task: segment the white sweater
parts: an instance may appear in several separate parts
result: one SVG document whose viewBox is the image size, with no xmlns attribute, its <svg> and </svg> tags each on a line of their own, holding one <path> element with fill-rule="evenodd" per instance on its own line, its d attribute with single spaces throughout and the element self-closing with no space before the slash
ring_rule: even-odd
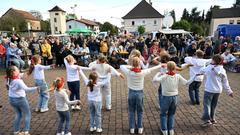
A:
<svg viewBox="0 0 240 135">
<path fill-rule="evenodd" d="M 75 104 L 77 104 L 78 100 L 73 101 L 69 101 L 68 95 L 67 94 L 66 89 L 62 89 L 59 91 L 55 90 L 54 93 L 56 101 L 56 110 L 59 111 L 68 111 L 69 109 L 68 105 Z"/>
<path fill-rule="evenodd" d="M 25 83 L 24 83 L 22 79 L 14 79 L 14 81 L 13 79 L 9 85 L 9 91 L 8 93 L 9 97 L 17 98 L 21 97 L 25 97 L 26 95 L 25 91 L 28 92 L 34 91 L 37 90 L 37 87 L 27 87 Z"/>
<path fill-rule="evenodd" d="M 86 67 L 82 67 L 77 65 L 70 65 L 64 57 L 64 62 L 66 67 L 67 75 L 67 82 L 71 82 L 78 81 L 80 80 L 78 68 L 85 69 L 85 70 L 89 70 L 90 69 Z"/>
<path fill-rule="evenodd" d="M 110 74 L 109 76 L 108 74 L 107 79 L 102 79 L 101 83 L 100 81 L 96 81 L 98 82 L 94 85 L 93 90 L 94 91 L 90 91 L 90 89 L 88 86 L 88 95 L 87 93 L 88 97 L 89 102 L 90 101 L 94 101 L 98 102 L 102 101 L 101 93 L 100 88 L 105 85 L 110 81 Z M 82 77 L 84 81 L 85 85 L 88 85 L 89 80 L 85 75 L 82 70 L 80 70 L 80 74 Z"/>
<path fill-rule="evenodd" d="M 157 73 L 153 79 L 154 82 L 158 81 L 161 82 L 162 91 L 162 95 L 165 96 L 174 96 L 178 95 L 178 88 L 179 84 L 185 85 L 187 84 L 187 80 L 184 79 L 180 74 L 176 74 L 172 76 L 172 75 L 165 74 L 161 76 L 160 77 L 161 73 L 158 73 L 158 75 Z"/>
<path fill-rule="evenodd" d="M 33 75 L 34 79 L 39 80 L 45 80 L 44 70 L 51 69 L 51 66 L 46 66 L 38 64 L 36 65 L 34 65 Z"/>
<path fill-rule="evenodd" d="M 130 70 L 131 66 L 125 65 L 121 65 L 120 68 L 124 73 L 124 75 L 125 73 L 127 77 L 128 87 L 129 88 L 133 90 L 143 90 L 144 88 L 144 77 L 149 74 L 152 72 L 150 71 L 157 69 L 161 67 L 161 65 L 156 66 L 151 68 L 141 70 L 141 72 L 137 73 L 134 72 Z"/>
<path fill-rule="evenodd" d="M 206 76 L 205 87 L 205 91 L 212 93 L 222 93 L 223 88 L 225 91 L 226 89 L 227 94 L 231 94 L 232 92 L 231 88 L 230 88 L 227 76 L 226 71 L 223 67 L 224 66 L 217 65 L 219 66 L 211 65 L 210 65 L 205 68 L 202 68 L 200 72 L 200 73 L 205 75 Z"/>
</svg>

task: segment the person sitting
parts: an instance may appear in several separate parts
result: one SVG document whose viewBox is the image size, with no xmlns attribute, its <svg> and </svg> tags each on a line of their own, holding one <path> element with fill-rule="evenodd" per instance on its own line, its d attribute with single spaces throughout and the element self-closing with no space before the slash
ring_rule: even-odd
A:
<svg viewBox="0 0 240 135">
<path fill-rule="evenodd" d="M 222 56 L 224 60 L 223 61 L 224 68 L 228 69 L 229 71 L 236 72 L 235 65 L 236 67 L 236 61 L 237 59 L 231 54 L 229 49 L 228 49 L 220 56 Z"/>
<path fill-rule="evenodd" d="M 120 63 L 119 63 L 122 59 L 121 58 L 118 54 L 116 50 L 113 50 L 111 54 L 108 58 L 109 62 L 110 65 L 116 69 L 119 69 L 120 67 Z"/>
<path fill-rule="evenodd" d="M 16 44 L 12 43 L 10 43 L 10 46 L 7 50 L 7 62 L 8 64 L 12 64 L 16 66 L 21 70 L 19 71 L 22 71 L 25 65 L 25 62 L 21 59 L 22 51 L 18 48 Z"/>
<path fill-rule="evenodd" d="M 84 43 L 82 48 L 81 51 L 82 57 L 81 55 L 81 60 L 85 66 L 88 66 L 89 62 L 90 54 L 89 56 L 90 52 L 89 49 L 85 43 Z"/>
</svg>

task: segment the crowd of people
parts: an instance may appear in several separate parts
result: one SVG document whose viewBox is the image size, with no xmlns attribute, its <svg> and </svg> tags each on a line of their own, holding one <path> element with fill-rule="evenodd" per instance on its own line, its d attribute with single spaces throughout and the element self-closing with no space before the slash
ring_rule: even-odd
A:
<svg viewBox="0 0 240 135">
<path fill-rule="evenodd" d="M 226 39 L 221 38 L 215 42 L 200 37 L 193 40 L 178 35 L 170 37 L 163 36 L 159 39 L 152 39 L 150 34 L 147 38 L 119 37 L 106 37 L 102 39 L 98 39 L 94 37 L 85 37 L 81 35 L 77 38 L 72 37 L 67 41 L 61 41 L 57 38 L 51 37 L 42 38 L 42 37 L 30 39 L 27 41 L 16 34 L 13 34 L 11 40 L 6 37 L 1 37 L 1 46 L 0 50 L 4 50 L 1 54 L 1 61 L 2 66 L 7 68 L 7 87 L 9 94 L 9 102 L 15 111 L 14 130 L 14 135 L 29 135 L 31 115 L 27 98 L 26 97 L 26 92 L 35 91 L 39 91 L 39 99 L 35 111 L 43 113 L 49 111 L 48 106 L 49 92 L 54 91 L 56 106 L 56 110 L 59 116 L 59 124 L 57 130 L 57 135 L 71 135 L 70 128 L 70 110 L 81 110 L 80 87 L 80 75 L 88 89 L 88 101 L 90 121 L 89 129 L 92 133 L 95 131 L 99 133 L 103 131 L 101 122 L 102 118 L 101 113 L 104 99 L 106 103 L 105 107 L 107 111 L 111 111 L 111 76 L 115 75 L 124 79 L 126 75 L 128 88 L 128 103 L 129 125 L 130 133 L 134 134 L 136 130 L 139 134 L 143 134 L 144 78 L 153 71 L 160 71 L 153 77 L 153 83 L 159 85 L 158 89 L 160 112 L 160 120 L 161 130 L 164 135 L 174 135 L 174 116 L 177 108 L 178 98 L 178 88 L 179 84 L 185 85 L 189 87 L 189 98 L 192 105 L 200 105 L 199 88 L 203 81 L 203 77 L 206 76 L 204 89 L 202 127 L 209 126 L 217 123 L 215 116 L 219 95 L 224 89 L 229 96 L 233 97 L 233 93 L 229 85 L 226 72 L 225 67 L 230 70 L 236 72 L 237 68 L 236 61 L 239 59 L 235 57 L 230 53 L 239 52 L 240 40 L 237 36 L 234 43 Z M 68 96 L 68 90 L 64 88 L 65 79 L 62 77 L 56 77 L 49 89 L 45 79 L 44 70 L 52 69 L 56 67 L 61 67 L 66 66 L 67 84 L 71 96 Z M 32 73 L 35 84 L 35 87 L 27 87 L 21 78 L 29 77 Z M 190 79 L 186 80 L 179 74 L 175 71 L 181 71 L 189 68 Z M 20 132 L 20 122 L 23 114 L 25 114 L 25 125 L 24 132 Z M 125 75 L 115 70 L 119 68 Z M 86 74 L 86 70 L 90 71 L 89 77 Z M 29 64 L 26 67 L 25 63 Z"/>
</svg>

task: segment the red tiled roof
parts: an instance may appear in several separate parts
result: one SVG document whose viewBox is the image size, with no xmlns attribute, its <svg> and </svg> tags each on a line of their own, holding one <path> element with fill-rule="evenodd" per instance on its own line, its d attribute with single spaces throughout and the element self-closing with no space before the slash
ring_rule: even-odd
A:
<svg viewBox="0 0 240 135">
<path fill-rule="evenodd" d="M 79 20 L 75 20 L 81 23 L 83 23 L 90 26 L 97 26 L 99 25 L 95 22 L 90 20 L 85 19 L 81 19 Z M 75 19 L 71 19 L 67 20 L 68 21 L 66 22 L 71 21 Z"/>
<path fill-rule="evenodd" d="M 14 12 L 18 15 L 24 18 L 24 19 L 35 20 L 40 21 L 29 12 L 21 10 L 10 8 L 3 16 L 9 12 L 9 11 L 13 11 Z"/>
</svg>

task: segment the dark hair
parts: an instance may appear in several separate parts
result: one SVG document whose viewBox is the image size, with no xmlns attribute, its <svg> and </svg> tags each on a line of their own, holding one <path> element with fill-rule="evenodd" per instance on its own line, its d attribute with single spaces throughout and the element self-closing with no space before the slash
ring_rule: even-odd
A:
<svg viewBox="0 0 240 135">
<path fill-rule="evenodd" d="M 9 86 L 12 80 L 13 75 L 13 71 L 14 71 L 18 68 L 15 66 L 11 66 L 7 68 L 6 73 L 7 85 L 6 83 L 7 90 L 9 90 Z"/>
<path fill-rule="evenodd" d="M 42 57 L 38 55 L 34 55 L 33 57 L 32 55 L 31 61 L 31 65 L 30 63 L 29 69 L 27 74 L 30 75 L 32 74 L 30 73 L 32 73 L 34 69 L 34 65 L 38 64 L 38 62 L 41 58 Z"/>
<path fill-rule="evenodd" d="M 97 73 L 96 72 L 92 72 L 91 74 L 90 72 L 89 79 L 90 80 L 87 85 L 90 89 L 91 93 L 93 90 L 93 88 L 98 77 Z"/>
<path fill-rule="evenodd" d="M 223 57 L 221 55 L 217 54 L 213 56 L 212 59 L 215 63 L 217 65 L 221 65 L 223 62 Z"/>
<path fill-rule="evenodd" d="M 163 54 L 161 57 L 161 63 L 166 63 L 170 61 L 170 57 L 169 54 Z"/>
</svg>

